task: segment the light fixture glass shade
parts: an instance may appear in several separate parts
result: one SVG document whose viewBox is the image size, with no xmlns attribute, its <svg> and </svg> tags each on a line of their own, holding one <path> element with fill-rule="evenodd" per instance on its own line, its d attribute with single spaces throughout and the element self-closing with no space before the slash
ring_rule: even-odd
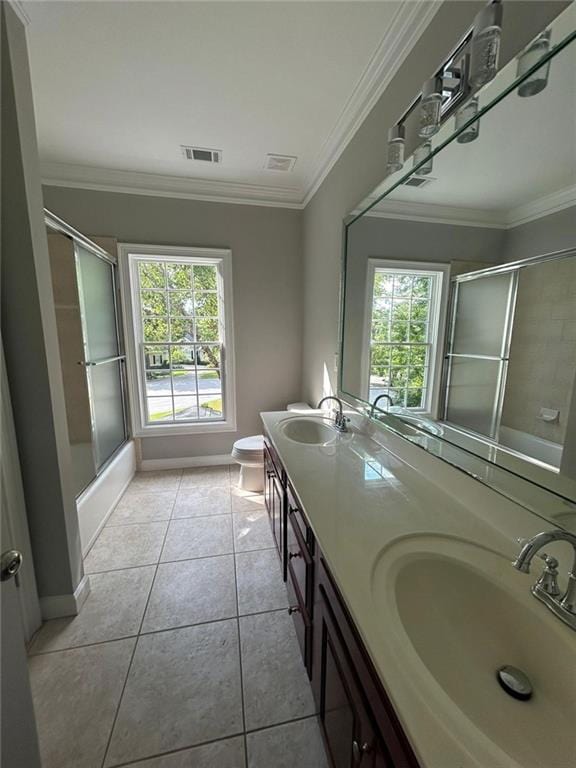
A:
<svg viewBox="0 0 576 768">
<path fill-rule="evenodd" d="M 391 173 L 399 170 L 403 167 L 404 161 L 405 133 L 405 129 L 403 125 L 397 125 L 390 129 L 388 135 L 388 145 L 387 168 L 387 172 Z"/>
<path fill-rule="evenodd" d="M 502 18 L 502 7 L 499 0 L 495 0 L 477 14 L 474 21 L 471 49 L 469 83 L 474 91 L 494 78 L 498 70 L 498 65 L 500 49 Z"/>
<path fill-rule="evenodd" d="M 442 100 L 442 81 L 440 77 L 434 77 L 427 80 L 423 85 L 420 106 L 420 111 L 418 133 L 420 137 L 427 138 L 437 133 L 440 127 Z"/>
<path fill-rule="evenodd" d="M 419 175 L 426 175 L 432 172 L 433 166 L 433 159 L 430 155 L 432 149 L 432 145 L 430 141 L 426 141 L 418 146 L 413 155 L 413 167 L 415 168 L 425 160 L 424 164 L 420 166 L 416 172 Z"/>
<path fill-rule="evenodd" d="M 517 77 L 521 77 L 539 61 L 550 49 L 550 30 L 545 30 L 533 41 L 524 50 L 518 57 L 517 72 Z M 535 95 L 543 90 L 547 85 L 550 67 L 550 61 L 548 61 L 534 72 L 519 85 L 518 90 L 518 95 L 522 97 L 527 97 Z"/>
<path fill-rule="evenodd" d="M 455 129 L 458 130 L 477 114 L 479 109 L 479 102 L 477 97 L 473 97 L 456 112 L 455 119 Z M 473 122 L 463 131 L 458 135 L 456 139 L 458 143 L 468 143 L 477 139 L 479 134 L 480 120 L 478 119 Z"/>
</svg>

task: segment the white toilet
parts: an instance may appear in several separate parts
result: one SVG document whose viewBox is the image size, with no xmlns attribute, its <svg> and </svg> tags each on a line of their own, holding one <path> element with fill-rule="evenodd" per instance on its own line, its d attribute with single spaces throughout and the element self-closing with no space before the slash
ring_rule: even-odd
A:
<svg viewBox="0 0 576 768">
<path fill-rule="evenodd" d="M 243 490 L 255 493 L 262 493 L 264 486 L 263 470 L 264 460 L 264 439 L 262 435 L 256 435 L 239 439 L 234 443 L 231 455 L 240 465 L 240 471 L 238 487 Z M 287 411 L 309 410 L 310 406 L 304 402 L 287 404 Z"/>
</svg>

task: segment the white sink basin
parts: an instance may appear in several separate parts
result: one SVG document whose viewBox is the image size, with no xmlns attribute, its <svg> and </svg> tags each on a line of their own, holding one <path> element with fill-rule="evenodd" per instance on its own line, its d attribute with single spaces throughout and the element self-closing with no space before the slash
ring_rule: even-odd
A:
<svg viewBox="0 0 576 768">
<path fill-rule="evenodd" d="M 337 436 L 336 430 L 320 417 L 296 417 L 284 420 L 280 425 L 279 429 L 286 438 L 298 443 L 312 445 L 325 445 L 335 441 Z"/>
<path fill-rule="evenodd" d="M 375 606 L 386 618 L 384 632 L 394 633 L 395 660 L 405 668 L 412 684 L 448 730 L 479 758 L 479 764 L 509 768 L 565 768 L 576 763 L 576 636 L 530 595 L 530 588 L 537 575 L 519 574 L 504 557 L 474 545 L 444 537 L 421 537 L 406 538 L 382 552 L 372 573 L 372 594 Z M 503 691 L 496 678 L 496 671 L 504 665 L 513 665 L 530 677 L 534 692 L 530 701 L 518 701 Z"/>
</svg>

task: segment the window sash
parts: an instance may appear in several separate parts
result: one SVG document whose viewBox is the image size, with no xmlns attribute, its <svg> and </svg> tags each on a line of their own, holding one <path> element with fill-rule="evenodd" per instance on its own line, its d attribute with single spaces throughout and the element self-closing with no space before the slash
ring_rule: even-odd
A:
<svg viewBox="0 0 576 768">
<path fill-rule="evenodd" d="M 383 259 L 369 258 L 367 278 L 367 306 L 365 324 L 364 351 L 365 388 L 369 399 L 375 390 L 386 392 L 395 390 L 402 393 L 402 402 L 397 404 L 403 406 L 408 393 L 418 389 L 421 393 L 420 406 L 406 405 L 410 410 L 433 413 L 437 404 L 440 373 L 440 363 L 439 354 L 445 310 L 447 277 L 449 273 L 449 265 L 400 262 L 387 261 Z M 409 350 L 415 346 L 426 349 L 425 365 L 413 366 L 422 369 L 422 387 L 411 387 L 409 380 L 410 359 L 405 363 L 393 365 L 390 360 L 381 366 L 373 364 L 373 351 L 379 348 L 392 348 Z M 423 277 L 431 279 L 427 295 L 422 296 L 414 293 L 414 283 L 409 291 L 397 292 L 395 280 L 381 292 L 377 291 L 377 275 L 391 276 Z M 391 336 L 391 330 L 394 325 L 394 310 L 399 302 L 404 303 L 407 310 L 406 323 L 406 339 L 395 341 Z M 410 323 L 414 324 L 413 309 L 414 305 L 426 308 L 426 318 L 416 321 L 425 325 L 425 337 L 416 341 L 410 339 Z M 372 382 L 374 367 L 387 371 L 388 386 L 379 387 Z M 393 369 L 405 371 L 404 382 L 395 386 L 391 380 L 391 373 Z M 381 322 L 375 314 L 375 309 L 380 312 Z M 382 338 L 376 337 L 379 330 Z"/>
<path fill-rule="evenodd" d="M 232 316 L 231 253 L 226 250 L 145 246 L 121 244 L 119 248 L 121 258 L 122 284 L 127 309 L 125 323 L 131 353 L 128 365 L 130 377 L 133 433 L 137 436 L 235 431 L 234 358 Z M 159 280 L 155 288 L 145 284 L 141 278 L 139 265 L 143 263 L 163 263 L 167 265 L 210 266 L 216 269 L 216 288 L 207 290 L 184 287 L 181 292 L 189 295 L 216 294 L 218 298 L 218 315 L 195 314 L 171 316 L 169 305 L 165 315 L 143 314 L 141 302 L 144 294 L 156 291 L 165 296 L 167 305 L 169 294 L 178 292 L 166 277 L 162 288 Z M 181 339 L 170 335 L 170 320 L 194 323 L 208 319 L 218 322 L 218 341 L 204 340 L 196 325 L 190 337 Z M 174 388 L 174 374 L 187 369 L 174 363 L 171 351 L 184 348 L 193 361 L 188 364 L 191 375 L 190 387 L 180 392 Z M 167 318 L 166 340 L 144 341 L 144 320 L 158 317 Z M 166 386 L 160 395 L 151 394 L 149 384 L 152 379 L 150 375 L 158 370 L 166 370 Z M 150 364 L 145 355 L 153 349 L 162 349 L 168 357 L 162 369 Z M 171 413 L 159 419 L 151 418 L 155 399 L 168 401 Z M 218 349 L 219 361 L 202 366 L 198 357 L 202 349 Z M 214 373 L 218 383 L 215 387 L 206 383 L 207 391 L 202 389 L 203 372 Z M 203 405 L 219 399 L 218 414 L 207 416 L 208 411 L 202 412 Z M 194 406 L 194 413 L 179 416 L 185 406 Z M 210 339 L 214 329 L 204 329 L 210 331 Z"/>
</svg>

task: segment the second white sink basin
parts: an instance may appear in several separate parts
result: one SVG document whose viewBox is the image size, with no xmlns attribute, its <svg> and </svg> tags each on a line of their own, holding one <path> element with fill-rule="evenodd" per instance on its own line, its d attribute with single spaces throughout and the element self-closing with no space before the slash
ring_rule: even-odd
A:
<svg viewBox="0 0 576 768">
<path fill-rule="evenodd" d="M 286 419 L 280 424 L 280 430 L 286 438 L 298 443 L 310 445 L 325 445 L 334 441 L 337 436 L 336 430 L 320 417 L 298 417 Z"/>
<path fill-rule="evenodd" d="M 382 553 L 373 572 L 372 587 L 374 600 L 387 617 L 386 630 L 395 634 L 395 642 L 403 666 L 410 671 L 411 681 L 453 734 L 459 731 L 473 753 L 485 748 L 493 766 L 512 768 L 565 768 L 576 763 L 576 643 L 573 634 L 530 595 L 530 587 L 536 577 L 515 572 L 507 558 L 464 541 L 422 536 L 402 540 Z M 512 665 L 523 671 L 533 684 L 533 697 L 528 701 L 518 701 L 501 689 L 495 672 L 504 665 Z"/>
</svg>

